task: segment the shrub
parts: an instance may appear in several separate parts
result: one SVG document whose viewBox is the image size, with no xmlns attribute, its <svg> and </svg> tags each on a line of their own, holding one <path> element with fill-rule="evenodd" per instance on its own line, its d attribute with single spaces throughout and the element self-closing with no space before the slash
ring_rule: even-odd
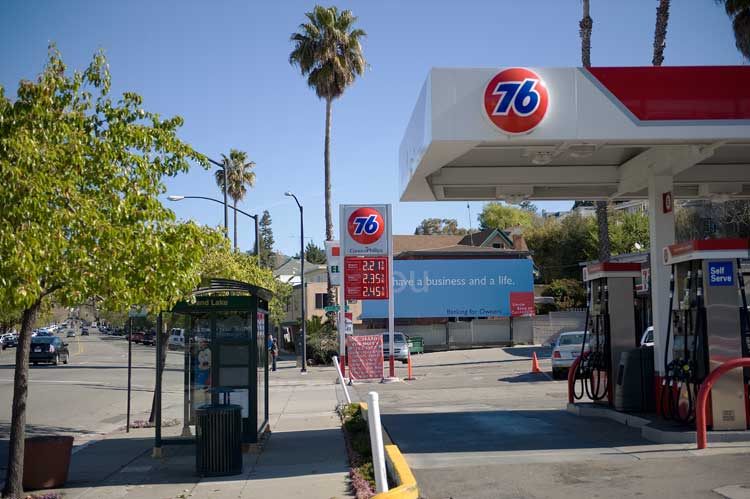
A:
<svg viewBox="0 0 750 499">
<path fill-rule="evenodd" d="M 315 316 L 306 322 L 307 344 L 307 358 L 316 364 L 323 364 L 327 365 L 331 364 L 333 355 L 337 355 L 338 351 L 338 341 L 337 332 L 333 323 L 328 320 L 324 321 L 319 317 Z"/>
<path fill-rule="evenodd" d="M 586 297 L 584 288 L 578 280 L 572 279 L 556 279 L 543 289 L 542 294 L 545 296 L 551 296 L 555 298 L 555 304 L 558 310 L 566 310 L 572 308 L 581 308 L 585 306 Z"/>
</svg>

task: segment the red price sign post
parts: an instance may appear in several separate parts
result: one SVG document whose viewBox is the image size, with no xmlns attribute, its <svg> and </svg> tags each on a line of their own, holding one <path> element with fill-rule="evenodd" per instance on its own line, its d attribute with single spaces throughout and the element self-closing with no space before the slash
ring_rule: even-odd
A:
<svg viewBox="0 0 750 499">
<path fill-rule="evenodd" d="M 388 262 L 388 257 L 345 257 L 345 300 L 359 300 L 388 299 L 389 295 Z"/>
<path fill-rule="evenodd" d="M 394 315 L 394 297 L 390 292 L 393 265 L 392 230 L 391 226 L 392 214 L 391 205 L 340 205 L 340 233 L 341 253 L 344 258 L 343 269 L 343 293 L 340 294 L 342 303 L 349 300 L 388 300 L 388 333 L 389 367 L 390 379 L 395 378 L 394 341 L 395 320 Z M 341 358 L 346 359 L 344 340 L 346 336 L 344 315 L 339 318 L 339 331 Z"/>
</svg>

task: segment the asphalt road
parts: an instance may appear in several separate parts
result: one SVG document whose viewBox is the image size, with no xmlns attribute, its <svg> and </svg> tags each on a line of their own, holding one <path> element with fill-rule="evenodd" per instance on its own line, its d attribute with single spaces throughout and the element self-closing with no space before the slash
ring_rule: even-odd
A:
<svg viewBox="0 0 750 499">
<path fill-rule="evenodd" d="M 27 416 L 27 435 L 54 434 L 69 434 L 75 436 L 77 445 L 124 426 L 126 421 L 127 371 L 127 341 L 122 337 L 105 336 L 93 328 L 90 335 L 64 339 L 69 345 L 71 356 L 69 365 L 49 366 L 31 366 Z M 133 344 L 132 396 L 132 410 L 131 421 L 147 418 L 151 407 L 155 376 L 155 347 Z M 12 403 L 15 348 L 0 352 L 0 474 L 4 475 L 7 459 L 7 444 Z M 167 357 L 167 363 L 164 375 L 165 404 L 174 412 L 180 409 L 182 374 L 182 352 L 170 352 Z"/>
<path fill-rule="evenodd" d="M 361 401 L 372 389 L 380 393 L 382 424 L 404 454 L 418 481 L 421 495 L 427 499 L 458 498 L 674 497 L 685 498 L 722 497 L 719 493 L 740 485 L 750 487 L 746 464 L 750 461 L 750 446 L 735 444 L 695 452 L 694 445 L 659 445 L 642 439 L 639 431 L 605 419 L 577 417 L 566 412 L 567 382 L 551 380 L 548 348 L 517 347 L 432 353 L 413 357 L 415 381 L 400 383 L 354 385 Z M 531 354 L 535 351 L 546 374 L 530 374 Z M 750 497 L 745 488 L 725 495 L 729 497 Z M 397 366 L 397 376 L 406 377 L 406 369 Z"/>
</svg>

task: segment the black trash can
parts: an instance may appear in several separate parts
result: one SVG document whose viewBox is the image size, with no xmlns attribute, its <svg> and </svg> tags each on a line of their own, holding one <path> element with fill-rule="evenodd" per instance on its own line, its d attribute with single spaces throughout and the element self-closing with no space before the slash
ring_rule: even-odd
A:
<svg viewBox="0 0 750 499">
<path fill-rule="evenodd" d="M 241 409 L 240 405 L 207 405 L 196 409 L 196 473 L 201 476 L 222 476 L 242 474 L 242 442 Z"/>
</svg>

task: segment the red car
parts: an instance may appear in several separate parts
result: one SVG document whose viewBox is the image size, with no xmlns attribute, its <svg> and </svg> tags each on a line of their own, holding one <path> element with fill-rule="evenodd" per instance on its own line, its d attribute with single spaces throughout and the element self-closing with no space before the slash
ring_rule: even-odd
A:
<svg viewBox="0 0 750 499">
<path fill-rule="evenodd" d="M 144 339 L 144 332 L 142 331 L 137 331 L 139 332 L 132 333 L 131 340 L 132 342 L 137 343 L 142 343 Z"/>
</svg>

